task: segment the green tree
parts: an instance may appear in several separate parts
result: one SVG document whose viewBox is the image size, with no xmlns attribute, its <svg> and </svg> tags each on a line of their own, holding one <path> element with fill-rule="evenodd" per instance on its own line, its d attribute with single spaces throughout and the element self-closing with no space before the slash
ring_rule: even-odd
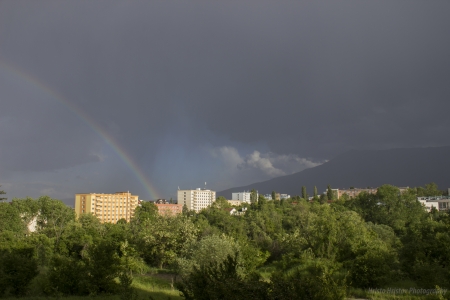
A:
<svg viewBox="0 0 450 300">
<path fill-rule="evenodd" d="M 317 197 L 318 195 L 317 187 L 315 185 L 314 187 L 314 197 Z"/>
<path fill-rule="evenodd" d="M 337 300 L 346 298 L 346 277 L 339 273 L 339 264 L 329 260 L 315 259 L 306 262 L 300 267 L 295 268 L 292 272 L 274 272 L 271 277 L 270 299 L 284 300 L 295 299 L 327 300 Z"/>
<path fill-rule="evenodd" d="M 272 200 L 276 200 L 276 192 L 274 191 L 273 190 L 271 194 L 272 196 Z"/>
<path fill-rule="evenodd" d="M 116 243 L 112 243 L 107 241 L 103 241 L 95 245 L 91 246 L 86 257 L 86 276 L 88 276 L 89 280 L 87 284 L 90 295 L 96 295 L 102 293 L 108 293 L 115 292 L 117 288 L 117 284 L 114 279 L 120 274 L 121 266 L 121 261 L 118 255 Z"/>
<path fill-rule="evenodd" d="M 332 190 L 330 185 L 328 183 L 327 187 L 327 191 L 326 193 L 328 200 L 331 200 L 332 198 Z"/>
<path fill-rule="evenodd" d="M 233 299 L 241 300 L 253 299 L 268 299 L 269 284 L 260 280 L 259 276 L 255 274 L 251 274 L 246 276 L 242 275 L 239 271 L 240 266 L 237 258 L 229 255 L 226 260 L 220 264 L 213 262 L 208 265 L 204 265 L 200 267 L 194 267 L 193 272 L 176 285 L 183 295 L 186 300 Z"/>
<path fill-rule="evenodd" d="M 221 196 L 219 196 L 213 204 L 212 206 L 215 208 L 220 208 L 218 209 L 226 208 L 230 208 L 231 206 L 225 197 Z"/>
<path fill-rule="evenodd" d="M 319 198 L 320 203 L 323 204 L 328 203 L 326 202 L 330 199 L 328 199 L 328 195 L 326 194 L 321 194 Z"/>
<path fill-rule="evenodd" d="M 327 196 L 328 200 L 335 200 L 336 197 L 334 195 L 333 190 L 332 190 L 330 185 L 328 185 L 327 188 Z"/>
<path fill-rule="evenodd" d="M 7 198 L 5 197 L 0 196 L 0 201 L 7 200 Z M 0 195 L 2 195 L 6 194 L 6 192 L 2 190 L 0 190 Z M 1 184 L 0 186 L 1 188 Z"/>
<path fill-rule="evenodd" d="M 47 289 L 56 294 L 61 293 L 64 295 L 97 295 L 101 293 L 116 293 L 118 286 L 114 279 L 119 275 L 122 268 L 121 261 L 117 251 L 117 245 L 108 241 L 103 240 L 95 244 L 91 245 L 85 249 L 81 249 L 78 253 L 70 256 L 58 255 L 54 256 L 48 275 L 49 281 L 51 284 Z"/>
<path fill-rule="evenodd" d="M 255 189 L 253 189 L 251 190 L 250 201 L 252 203 L 257 203 L 258 198 L 257 193 Z"/>
<path fill-rule="evenodd" d="M 242 266 L 242 259 L 239 245 L 231 238 L 224 235 L 219 236 L 217 235 L 210 235 L 212 236 L 207 236 L 200 240 L 194 242 L 187 246 L 183 252 L 184 256 L 177 258 L 177 264 L 181 274 L 185 276 L 189 275 L 194 269 L 194 267 L 203 267 L 212 264 L 218 265 L 224 262 L 228 256 L 236 254 L 240 265 Z M 240 273 L 244 272 L 241 268 Z M 214 252 L 214 256 L 210 254 Z"/>
<path fill-rule="evenodd" d="M 47 196 L 41 196 L 38 200 L 39 209 L 39 213 L 37 219 L 37 223 L 40 233 L 44 233 L 49 237 L 54 237 L 56 245 L 58 244 L 61 236 L 65 230 L 68 223 L 75 220 L 75 213 L 73 209 L 69 207 L 61 201 L 52 199 Z"/>
<path fill-rule="evenodd" d="M 306 200 L 308 200 L 307 189 L 306 191 L 306 186 L 302 186 L 302 198 Z"/>
<path fill-rule="evenodd" d="M 169 265 L 173 263 L 177 257 L 177 256 L 181 254 L 186 244 L 191 242 L 196 239 L 198 230 L 190 219 L 182 215 L 174 217 L 158 216 L 154 219 L 145 220 L 137 234 L 137 240 L 138 248 L 146 262 L 155 266 L 161 268 L 165 265 Z"/>
<path fill-rule="evenodd" d="M 158 214 L 158 207 L 152 202 L 146 201 L 141 203 L 141 205 L 136 208 L 134 216 L 132 220 L 132 223 L 136 224 L 140 224 L 150 219 L 155 219 Z"/>
<path fill-rule="evenodd" d="M 5 202 L 0 202 L 0 233 L 8 231 L 12 233 L 17 236 L 19 235 L 21 236 L 26 233 L 26 225 L 20 215 L 20 211 L 19 211 L 18 207 Z"/>
<path fill-rule="evenodd" d="M 440 196 L 442 195 L 442 191 L 439 190 L 437 184 L 433 183 L 430 183 L 425 185 L 425 195 L 423 196 Z"/>
<path fill-rule="evenodd" d="M 188 208 L 186 203 L 185 202 L 182 208 L 182 214 L 186 216 L 189 214 L 189 208 Z"/>
<path fill-rule="evenodd" d="M 38 273 L 37 262 L 34 256 L 34 249 L 29 247 L 24 248 L 16 248 L 8 250 L 4 250 L 0 251 L 0 296 L 7 291 L 15 296 L 24 296 L 31 281 Z"/>
</svg>

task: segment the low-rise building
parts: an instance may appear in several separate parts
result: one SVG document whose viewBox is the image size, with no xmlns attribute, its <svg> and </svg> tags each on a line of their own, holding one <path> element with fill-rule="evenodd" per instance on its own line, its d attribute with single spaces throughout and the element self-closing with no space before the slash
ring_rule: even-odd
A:
<svg viewBox="0 0 450 300">
<path fill-rule="evenodd" d="M 360 193 L 364 192 L 370 194 L 376 194 L 378 189 L 379 188 L 350 188 L 348 189 L 332 189 L 333 192 L 337 194 L 338 199 L 345 194 L 346 194 L 351 198 L 357 197 Z M 410 188 L 408 187 L 398 187 L 401 193 L 405 192 Z"/>
<path fill-rule="evenodd" d="M 230 214 L 231 215 L 237 215 L 237 211 L 236 208 L 224 208 L 223 210 Z"/>
<path fill-rule="evenodd" d="M 159 215 L 168 216 L 174 216 L 178 214 L 182 213 L 182 211 L 183 205 L 179 204 L 158 203 L 157 203 L 155 203 L 155 204 L 158 209 L 158 213 Z"/>
<path fill-rule="evenodd" d="M 435 196 L 431 197 L 418 197 L 417 200 L 423 205 L 425 209 L 429 212 L 434 208 L 438 210 L 438 211 L 442 211 L 449 210 L 450 208 L 450 197 L 448 196 Z"/>
<path fill-rule="evenodd" d="M 291 198 L 291 195 L 287 194 L 275 193 L 275 199 L 272 198 L 272 194 L 265 194 L 264 197 L 268 200 L 278 200 Z"/>
<path fill-rule="evenodd" d="M 243 201 L 237 200 L 227 200 L 228 203 L 233 206 L 239 206 L 243 204 Z"/>
</svg>

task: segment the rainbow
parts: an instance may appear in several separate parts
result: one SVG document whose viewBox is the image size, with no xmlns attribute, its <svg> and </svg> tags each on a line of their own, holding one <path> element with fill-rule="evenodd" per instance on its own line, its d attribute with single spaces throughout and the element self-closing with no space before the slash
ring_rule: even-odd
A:
<svg viewBox="0 0 450 300">
<path fill-rule="evenodd" d="M 87 114 L 54 89 L 53 89 L 33 76 L 20 70 L 19 68 L 11 66 L 4 61 L 0 59 L 0 67 L 9 72 L 14 74 L 22 80 L 24 80 L 49 95 L 72 112 L 77 117 L 85 123 L 108 144 L 133 172 L 148 194 L 153 199 L 158 199 L 159 194 L 133 159 L 115 139 L 103 129 Z"/>
</svg>

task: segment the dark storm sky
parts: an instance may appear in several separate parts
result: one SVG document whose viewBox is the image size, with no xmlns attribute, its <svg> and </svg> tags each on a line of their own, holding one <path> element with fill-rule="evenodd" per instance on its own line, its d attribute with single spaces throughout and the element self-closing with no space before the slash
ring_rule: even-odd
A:
<svg viewBox="0 0 450 300">
<path fill-rule="evenodd" d="M 176 189 L 202 187 L 206 181 L 211 189 L 220 190 L 295 172 L 317 165 L 351 149 L 380 149 L 450 145 L 450 2 L 446 1 L 149 1 L 11 1 L 0 1 L 0 182 L 8 197 L 37 197 L 44 194 L 70 202 L 76 192 L 110 192 L 129 190 L 145 199 L 175 197 Z M 152 192 L 139 181 L 138 171 L 150 183 Z M 128 156 L 139 171 L 134 170 L 123 156 Z"/>
</svg>

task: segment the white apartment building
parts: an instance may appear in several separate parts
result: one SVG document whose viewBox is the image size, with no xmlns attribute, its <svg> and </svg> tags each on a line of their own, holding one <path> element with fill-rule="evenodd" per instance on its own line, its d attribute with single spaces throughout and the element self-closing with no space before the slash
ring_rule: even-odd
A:
<svg viewBox="0 0 450 300">
<path fill-rule="evenodd" d="M 189 210 L 193 210 L 197 212 L 212 205 L 212 204 L 216 199 L 216 192 L 210 190 L 198 188 L 194 190 L 177 190 L 177 203 L 182 205 L 186 205 Z"/>
<path fill-rule="evenodd" d="M 425 209 L 429 212 L 431 211 L 433 207 L 439 211 L 448 210 L 450 209 L 450 197 L 442 196 L 436 196 L 432 197 L 418 197 L 417 200 L 423 205 L 424 205 Z"/>
<path fill-rule="evenodd" d="M 244 192 L 246 191 L 239 193 L 232 193 L 232 200 L 234 200 L 244 202 L 251 203 L 251 192 Z M 257 200 L 259 195 L 257 191 L 256 196 L 256 198 Z"/>
</svg>

